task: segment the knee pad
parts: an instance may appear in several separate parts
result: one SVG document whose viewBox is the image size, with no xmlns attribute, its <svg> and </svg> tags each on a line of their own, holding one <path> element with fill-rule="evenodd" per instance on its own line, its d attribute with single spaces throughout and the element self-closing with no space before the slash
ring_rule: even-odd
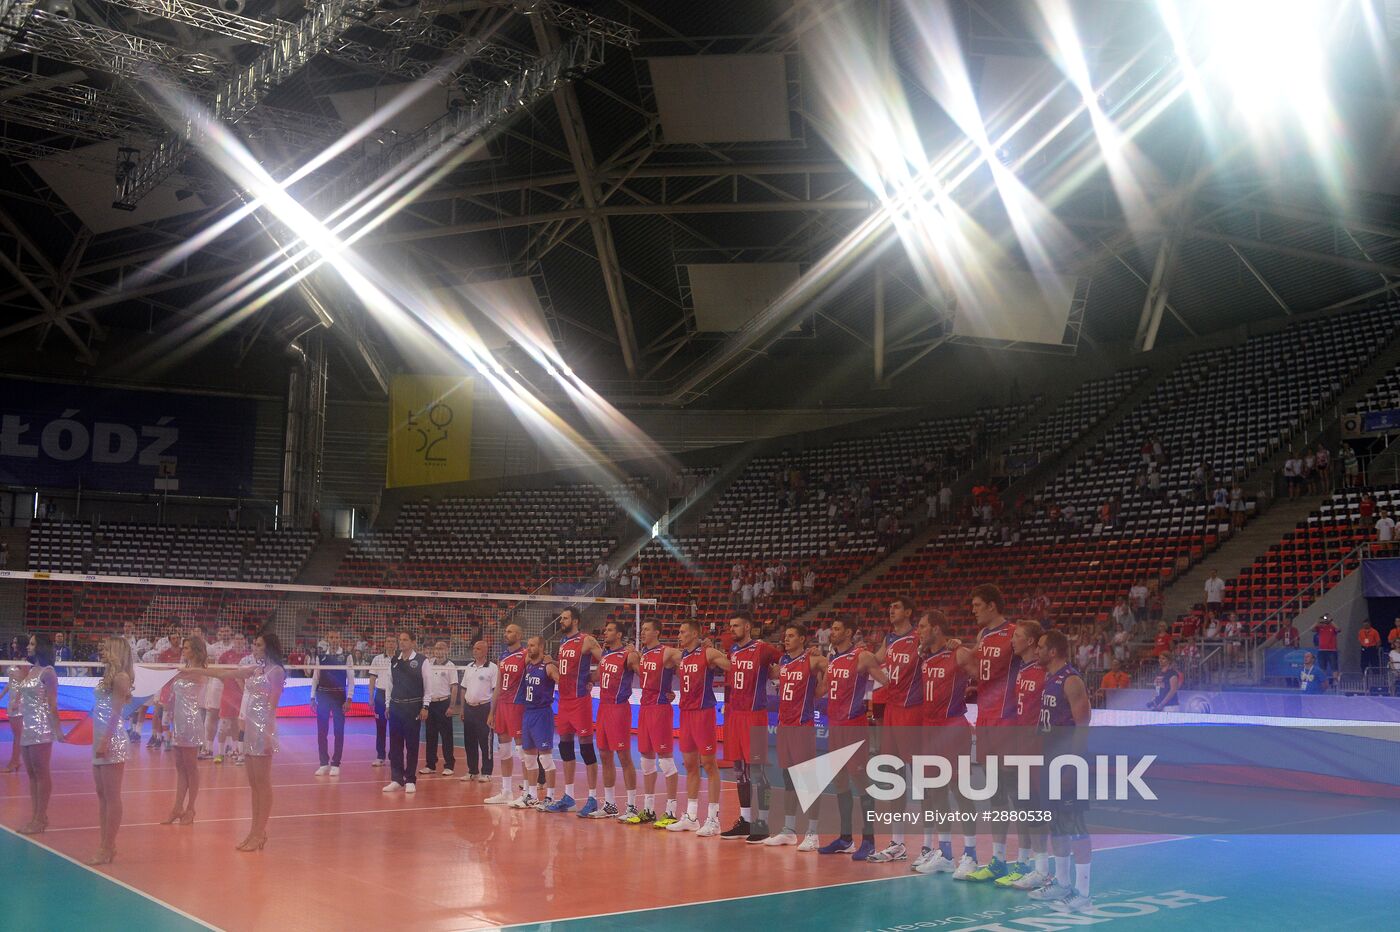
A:
<svg viewBox="0 0 1400 932">
<path fill-rule="evenodd" d="M 580 754 L 585 764 L 589 766 L 593 766 L 597 763 L 597 759 L 594 742 L 585 742 L 580 741 Z"/>
<path fill-rule="evenodd" d="M 552 772 L 555 768 L 555 764 L 552 755 L 545 753 L 536 756 L 536 760 L 540 769 L 547 773 Z"/>
<path fill-rule="evenodd" d="M 571 762 L 575 761 L 575 740 L 573 736 L 559 738 L 559 756 L 562 761 Z"/>
<path fill-rule="evenodd" d="M 740 786 L 747 786 L 750 782 L 750 774 L 748 762 L 741 760 L 736 760 L 732 762 L 732 767 L 735 777 L 736 783 Z"/>
<path fill-rule="evenodd" d="M 756 766 L 752 771 L 751 779 L 754 785 L 765 790 L 771 786 L 765 767 L 761 766 Z"/>
<path fill-rule="evenodd" d="M 662 774 L 668 778 L 677 775 L 678 768 L 673 757 L 665 757 L 658 760 L 657 765 Z"/>
<path fill-rule="evenodd" d="M 498 753 L 500 757 L 508 759 L 512 754 L 514 750 L 512 739 L 507 739 L 500 741 Z"/>
<path fill-rule="evenodd" d="M 640 770 L 643 775 L 647 775 L 654 774 L 657 769 L 657 762 L 655 758 L 642 757 L 640 763 Z"/>
</svg>

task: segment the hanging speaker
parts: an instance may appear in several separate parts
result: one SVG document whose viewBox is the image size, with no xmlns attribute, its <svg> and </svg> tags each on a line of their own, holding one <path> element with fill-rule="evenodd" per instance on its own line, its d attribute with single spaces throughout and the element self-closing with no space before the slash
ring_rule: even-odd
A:
<svg viewBox="0 0 1400 932">
<path fill-rule="evenodd" d="M 216 0 L 216 5 L 224 12 L 230 14 L 238 15 L 244 12 L 246 5 L 246 0 Z"/>
<path fill-rule="evenodd" d="M 72 0 L 45 0 L 38 4 L 40 10 L 57 17 L 70 18 L 74 17 L 74 6 Z"/>
<path fill-rule="evenodd" d="M 1361 414 L 1357 413 L 1351 413 L 1343 416 L 1341 420 L 1341 434 L 1344 438 L 1353 439 L 1362 437 L 1364 433 L 1363 428 L 1363 419 Z"/>
</svg>

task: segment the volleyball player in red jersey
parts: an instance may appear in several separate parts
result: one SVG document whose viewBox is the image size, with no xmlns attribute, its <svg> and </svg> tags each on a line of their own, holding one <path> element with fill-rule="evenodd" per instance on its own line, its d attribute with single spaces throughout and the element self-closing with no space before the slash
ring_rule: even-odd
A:
<svg viewBox="0 0 1400 932">
<path fill-rule="evenodd" d="M 1016 726 L 1016 744 L 1022 753 L 1038 752 L 1038 746 L 1028 747 L 1023 743 L 1030 739 L 1037 745 L 1033 737 L 1039 722 L 1041 704 L 1040 697 L 1045 677 L 1045 669 L 1039 661 L 1039 641 L 1044 631 L 1038 621 L 1025 620 L 1016 622 L 1011 643 L 1015 656 L 1013 685 L 1004 698 L 1002 719 Z M 1027 890 L 1037 889 L 1049 881 L 1048 836 L 1039 825 L 1023 822 L 1017 826 L 1020 845 L 1017 859 L 1007 865 L 1007 873 L 995 881 L 997 887 Z M 1040 809 L 1040 804 L 1036 800 L 1015 798 L 1013 790 L 1011 808 L 1021 810 Z"/>
<path fill-rule="evenodd" d="M 871 680 L 883 685 L 888 679 L 875 654 L 856 642 L 857 631 L 843 618 L 832 621 L 830 642 L 833 653 L 828 663 L 826 687 L 828 730 L 828 753 L 856 744 L 862 745 L 834 780 L 840 816 L 841 836 L 818 849 L 821 854 L 851 854 L 854 860 L 864 861 L 875 851 L 874 833 L 864 832 L 860 846 L 854 844 L 852 815 L 854 806 L 851 778 L 852 774 L 861 780 L 865 768 L 867 743 L 870 736 L 866 692 Z"/>
<path fill-rule="evenodd" d="M 523 746 L 516 744 L 521 740 L 524 707 L 521 695 L 521 685 L 526 663 L 526 651 L 522 641 L 523 632 L 519 625 L 512 623 L 504 628 L 505 650 L 498 663 L 498 677 L 492 701 L 495 710 L 493 726 L 498 739 L 498 756 L 501 772 L 501 788 L 499 792 L 483 800 L 484 804 L 509 805 L 515 798 L 512 783 L 514 764 L 513 758 L 523 754 Z M 522 776 L 526 776 L 526 766 L 521 756 Z M 522 786 L 522 795 L 528 795 L 527 781 Z"/>
<path fill-rule="evenodd" d="M 794 788 L 786 769 L 815 758 L 815 699 L 821 694 L 828 662 L 822 654 L 808 647 L 809 632 L 804 625 L 790 624 L 784 630 L 783 644 L 784 652 L 771 672 L 778 684 L 778 725 L 777 748 L 779 766 L 784 768 L 785 784 L 789 794 L 793 794 Z M 788 811 L 784 818 L 784 827 L 763 841 L 768 846 L 797 845 L 799 851 L 814 852 L 819 846 L 816 812 L 809 813 L 807 834 L 799 846 L 796 833 L 796 812 Z"/>
<path fill-rule="evenodd" d="M 972 613 L 979 627 L 976 651 L 977 675 L 977 745 L 979 757 L 999 756 L 995 734 L 990 729 L 1015 723 L 1002 718 L 1008 691 L 1014 684 L 1013 664 L 1016 656 L 1011 643 L 1015 625 L 1003 616 L 1004 597 L 997 585 L 983 584 L 973 588 L 970 600 Z M 954 879 L 978 882 L 992 881 L 1008 873 L 1005 861 L 1007 822 L 998 819 L 992 823 L 993 856 L 991 861 L 969 874 L 954 873 Z M 988 801 L 987 810 L 1006 810 L 1010 808 L 1005 781 L 1000 781 L 997 795 Z"/>
<path fill-rule="evenodd" d="M 916 629 L 921 649 L 921 687 L 927 751 L 954 761 L 971 751 L 971 729 L 966 716 L 966 696 L 970 670 L 974 668 L 973 652 L 949 635 L 951 625 L 944 612 L 933 610 L 923 615 Z M 937 849 L 933 845 L 932 833 L 926 827 L 923 850 L 910 869 L 921 874 L 950 873 L 962 869 L 965 874 L 976 870 L 976 832 L 965 830 L 963 836 L 963 854 L 959 862 L 953 862 L 952 832 L 940 832 Z M 956 810 L 970 816 L 976 812 L 974 806 L 952 784 L 948 792 L 948 798 Z"/>
<path fill-rule="evenodd" d="M 752 844 L 762 843 L 768 836 L 767 815 L 769 787 L 765 771 L 768 726 L 767 687 L 772 667 L 781 658 L 781 652 L 774 645 L 752 638 L 753 619 L 749 614 L 741 612 L 730 617 L 729 626 L 733 641 L 728 651 L 730 666 L 726 678 L 724 712 L 724 732 L 726 748 L 734 770 L 740 809 L 738 820 L 719 836 L 725 840 L 743 839 Z M 755 789 L 757 789 L 757 819 L 753 818 Z"/>
<path fill-rule="evenodd" d="M 916 754 L 922 753 L 919 743 L 923 721 L 922 698 L 919 681 L 921 671 L 918 654 L 918 641 L 912 626 L 917 614 L 917 606 L 911 598 L 901 595 L 889 603 L 890 629 L 876 655 L 888 677 L 888 684 L 874 692 L 883 707 L 880 737 L 880 751 L 908 761 Z M 903 822 L 898 822 L 892 831 L 890 845 L 866 858 L 869 863 L 884 863 L 906 860 L 907 852 L 904 842 Z M 906 809 L 912 800 L 905 798 Z"/>
<path fill-rule="evenodd" d="M 577 609 L 568 606 L 560 614 L 558 622 L 562 638 L 556 654 L 560 677 L 558 683 L 558 710 L 555 716 L 555 725 L 565 782 L 564 795 L 545 811 L 557 813 L 571 811 L 575 803 L 576 783 L 575 734 L 578 740 L 578 753 L 584 760 L 588 786 L 588 796 L 578 815 L 585 818 L 596 811 L 597 759 L 593 740 L 594 728 L 592 709 L 592 665 L 601 659 L 603 652 L 595 637 L 581 633 L 581 615 Z"/>
<path fill-rule="evenodd" d="M 624 642 L 622 622 L 614 620 L 606 623 L 604 637 L 604 653 L 596 669 L 599 686 L 597 745 L 602 753 L 603 805 L 590 816 L 596 819 L 608 818 L 619 819 L 619 811 L 616 801 L 617 770 L 622 769 L 627 799 L 624 817 L 637 814 L 635 805 L 636 775 L 631 753 L 631 696 L 635 672 L 633 648 Z"/>
<path fill-rule="evenodd" d="M 680 624 L 679 649 L 667 649 L 668 658 L 675 660 L 680 686 L 680 745 L 687 774 L 687 814 L 666 828 L 669 832 L 696 831 L 701 838 L 720 835 L 719 818 L 721 785 L 716 757 L 717 748 L 714 679 L 715 671 L 728 671 L 730 664 L 724 653 L 709 646 L 701 640 L 700 622 L 687 618 Z M 707 776 L 708 798 L 708 813 L 703 825 L 699 820 L 699 792 L 702 766 Z"/>
<path fill-rule="evenodd" d="M 638 716 L 637 743 L 643 780 L 643 808 L 641 812 L 621 818 L 625 824 L 638 825 L 652 823 L 660 829 L 676 822 L 675 811 L 678 777 L 673 748 L 675 668 L 679 660 L 679 652 L 665 646 L 660 642 L 660 624 L 654 620 L 646 620 L 641 624 L 641 646 L 632 653 L 630 661 L 639 678 L 642 692 Z M 666 804 L 658 813 L 655 803 L 656 772 L 659 768 L 666 780 Z"/>
</svg>

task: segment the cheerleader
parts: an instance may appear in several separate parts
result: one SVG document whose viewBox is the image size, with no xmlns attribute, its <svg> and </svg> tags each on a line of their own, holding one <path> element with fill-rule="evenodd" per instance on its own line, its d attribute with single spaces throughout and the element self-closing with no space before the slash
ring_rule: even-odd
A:
<svg viewBox="0 0 1400 932">
<path fill-rule="evenodd" d="M 245 710 L 244 721 L 245 767 L 252 796 L 252 825 L 248 835 L 236 848 L 242 851 L 257 851 L 262 849 L 267 839 L 266 828 L 273 802 L 271 775 L 272 754 L 278 750 L 276 713 L 286 676 L 283 650 L 275 633 L 269 630 L 258 635 L 253 642 L 252 657 L 255 663 L 232 670 L 210 671 L 210 675 L 243 680 Z"/>
<path fill-rule="evenodd" d="M 94 866 L 109 863 L 115 858 L 115 838 L 122 819 L 121 791 L 125 765 L 129 758 L 131 741 L 121 714 L 131 696 L 134 679 L 134 666 L 130 643 L 123 637 L 108 637 L 100 644 L 100 659 L 106 665 L 102 677 L 94 687 L 93 714 L 93 774 L 99 805 L 100 841 L 98 852 L 87 863 Z"/>
<path fill-rule="evenodd" d="M 178 778 L 175 804 L 170 815 L 161 824 L 193 824 L 199 787 L 197 759 L 204 737 L 203 723 L 199 707 L 207 677 L 207 648 L 204 640 L 196 635 L 185 638 L 181 651 L 182 669 L 171 682 L 170 714 L 171 720 L 169 733 L 175 752 Z"/>
<path fill-rule="evenodd" d="M 32 811 L 31 822 L 18 830 L 24 834 L 40 834 L 48 825 L 47 810 L 52 789 L 51 760 L 54 742 L 57 738 L 59 725 L 57 695 L 58 678 L 53 667 L 54 649 L 50 636 L 44 632 L 30 636 L 28 648 L 31 667 L 15 688 L 19 691 L 20 714 L 22 718 L 21 754 L 29 782 Z"/>
</svg>

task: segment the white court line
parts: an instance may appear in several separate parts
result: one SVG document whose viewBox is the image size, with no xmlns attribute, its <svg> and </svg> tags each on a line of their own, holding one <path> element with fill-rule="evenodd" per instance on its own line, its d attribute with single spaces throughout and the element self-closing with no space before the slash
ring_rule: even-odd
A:
<svg viewBox="0 0 1400 932">
<path fill-rule="evenodd" d="M 114 884 L 140 896 L 200 926 L 218 932 L 222 932 L 219 928 L 151 894 L 103 872 L 41 842 L 35 837 L 22 834 L 5 826 L 0 826 L 0 828 L 22 840 L 30 843 L 91 873 L 104 880 Z"/>
<path fill-rule="evenodd" d="M 504 807 L 488 806 L 483 803 L 432 806 L 417 806 L 396 809 L 384 808 L 363 810 L 318 812 L 271 815 L 269 820 L 282 820 L 325 817 L 335 817 L 366 814 L 393 813 L 400 815 L 407 813 L 469 808 L 508 808 Z M 249 816 L 239 816 L 197 820 L 196 824 L 210 824 L 247 821 Z M 98 830 L 100 826 L 86 826 L 51 828 L 47 829 L 48 833 Z M 123 823 L 121 829 L 167 825 L 162 822 L 146 822 L 144 823 Z"/>
<path fill-rule="evenodd" d="M 718 903 L 809 892 L 813 890 L 875 883 L 901 879 L 915 879 L 923 876 L 907 871 L 882 877 L 836 883 L 825 883 L 809 887 L 802 887 L 729 897 L 721 897 L 656 907 L 646 907 L 551 919 L 533 920 L 512 923 L 508 926 L 489 926 L 484 928 L 502 929 L 533 925 L 560 924 L 573 921 L 676 909 Z M 1167 838 L 1155 839 L 1105 848 L 1095 853 L 1106 853 L 1116 850 L 1180 841 L 1199 836 L 1178 836 Z"/>
<path fill-rule="evenodd" d="M 273 784 L 274 789 L 325 786 L 342 786 L 375 784 L 382 785 L 383 781 L 378 780 L 356 781 L 343 781 L 336 778 L 327 778 L 328 782 L 281 784 Z M 202 784 L 199 790 L 200 796 L 207 792 L 222 791 L 248 791 L 246 782 L 231 786 L 207 786 Z M 175 789 L 168 787 L 130 790 L 124 788 L 121 794 L 124 798 L 131 795 L 143 794 L 172 793 Z M 50 798 L 73 797 L 77 796 L 88 797 L 93 796 L 93 790 L 84 792 L 66 793 L 53 793 Z M 0 795 L 0 801 L 12 799 L 29 799 L 28 794 Z"/>
</svg>

